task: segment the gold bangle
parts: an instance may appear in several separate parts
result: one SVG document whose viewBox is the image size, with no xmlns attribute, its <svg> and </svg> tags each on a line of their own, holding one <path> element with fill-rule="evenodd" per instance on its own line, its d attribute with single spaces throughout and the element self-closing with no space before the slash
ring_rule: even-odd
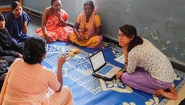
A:
<svg viewBox="0 0 185 105">
<path fill-rule="evenodd" d="M 127 63 L 129 62 L 124 62 L 125 65 L 129 64 Z"/>
<path fill-rule="evenodd" d="M 58 19 L 62 22 L 64 22 L 64 20 L 62 18 Z"/>
<path fill-rule="evenodd" d="M 44 37 L 48 36 L 45 32 L 44 34 Z"/>
<path fill-rule="evenodd" d="M 127 70 L 124 68 L 120 69 L 122 70 L 118 70 L 124 72 Z"/>
</svg>

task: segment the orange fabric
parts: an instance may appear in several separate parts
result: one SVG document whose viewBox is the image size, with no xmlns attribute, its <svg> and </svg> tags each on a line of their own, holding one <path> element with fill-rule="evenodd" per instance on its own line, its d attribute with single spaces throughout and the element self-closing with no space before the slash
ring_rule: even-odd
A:
<svg viewBox="0 0 185 105">
<path fill-rule="evenodd" d="M 8 82 L 8 79 L 11 72 L 12 67 L 14 67 L 15 63 L 12 63 L 12 64 L 9 69 L 7 74 L 6 75 L 3 85 L 1 90 L 0 97 L 0 105 L 1 105 L 4 99 L 4 95 L 5 95 Z M 19 60 L 16 59 L 14 62 L 18 62 Z"/>
<path fill-rule="evenodd" d="M 66 87 L 62 87 L 65 88 L 65 89 L 60 92 L 53 92 L 58 90 L 60 86 L 60 84 L 57 79 L 56 75 L 50 70 L 44 67 L 43 67 L 39 64 L 30 65 L 26 63 L 21 59 L 16 60 L 11 66 L 8 72 L 7 76 L 3 85 L 2 92 L 0 98 L 1 99 L 0 102 L 4 104 L 1 105 L 42 105 L 42 103 L 48 103 L 45 105 L 61 105 L 61 104 L 66 102 L 65 100 L 71 104 L 68 105 L 72 105 L 73 102 L 71 90 Z M 48 96 L 48 93 L 50 93 L 50 91 L 54 91 L 49 95 L 51 96 Z M 57 104 L 49 104 L 51 103 L 59 103 Z"/>
<path fill-rule="evenodd" d="M 57 40 L 66 41 L 70 40 L 68 38 L 68 33 L 73 30 L 72 28 L 68 26 L 62 27 L 61 24 L 60 20 L 59 20 L 55 14 L 54 14 L 50 16 L 49 15 L 46 25 L 46 29 L 50 38 L 51 38 L 50 41 L 53 42 Z M 63 10 L 60 11 L 62 11 L 61 13 L 61 17 L 65 22 L 68 18 L 68 17 L 67 13 Z M 44 35 L 41 27 L 35 30 L 35 32 L 40 36 L 44 38 Z"/>
</svg>

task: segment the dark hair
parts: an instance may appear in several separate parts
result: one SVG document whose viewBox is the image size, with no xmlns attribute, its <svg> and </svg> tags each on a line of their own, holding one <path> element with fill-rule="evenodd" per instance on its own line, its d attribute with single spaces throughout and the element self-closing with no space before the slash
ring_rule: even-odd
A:
<svg viewBox="0 0 185 105">
<path fill-rule="evenodd" d="M 91 5 L 90 6 L 94 11 L 94 3 L 91 1 L 86 1 L 84 4 L 84 8 L 86 4 L 87 5 Z"/>
<path fill-rule="evenodd" d="M 51 0 L 51 6 L 53 6 L 54 2 L 57 1 L 61 1 L 59 0 Z"/>
<path fill-rule="evenodd" d="M 5 21 L 3 20 L 7 21 L 7 19 L 5 15 L 6 14 L 4 14 L 0 12 L 0 21 Z"/>
<path fill-rule="evenodd" d="M 134 36 L 134 38 L 130 43 L 128 47 L 128 52 L 133 48 L 138 45 L 142 44 L 143 42 L 142 38 L 138 36 L 137 35 L 137 31 L 135 27 L 131 25 L 126 24 L 124 25 L 120 27 L 119 26 L 120 31 L 126 35 L 128 37 L 132 37 L 133 34 Z"/>
<path fill-rule="evenodd" d="M 42 58 L 45 53 L 46 53 L 46 49 L 45 48 L 46 44 L 45 40 L 38 38 L 34 38 L 32 37 L 30 38 L 25 41 L 23 54 L 23 58 L 26 63 L 31 64 L 41 63 L 42 62 Z"/>
<path fill-rule="evenodd" d="M 21 4 L 17 1 L 13 1 L 11 4 L 11 10 L 13 11 L 17 6 L 21 6 Z"/>
</svg>

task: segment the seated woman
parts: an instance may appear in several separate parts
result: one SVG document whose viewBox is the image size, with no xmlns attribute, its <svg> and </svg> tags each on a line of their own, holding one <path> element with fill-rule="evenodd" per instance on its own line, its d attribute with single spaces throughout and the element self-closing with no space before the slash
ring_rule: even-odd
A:
<svg viewBox="0 0 185 105">
<path fill-rule="evenodd" d="M 119 45 L 122 47 L 125 59 L 125 67 L 127 72 L 124 73 L 121 71 L 116 74 L 116 77 L 121 79 L 123 83 L 133 88 L 150 94 L 154 94 L 157 96 L 161 96 L 169 99 L 176 100 L 178 97 L 177 93 L 172 86 L 172 84 L 174 80 L 176 75 L 172 66 L 170 62 L 167 57 L 150 42 L 146 39 L 137 36 L 137 31 L 135 27 L 131 25 L 124 25 L 119 28 L 119 36 L 118 34 Z M 166 89 L 170 90 L 168 91 L 164 90 Z"/>
<path fill-rule="evenodd" d="M 42 18 L 42 22 L 41 26 L 43 26 L 35 31 L 39 36 L 40 36 L 46 39 L 47 43 L 49 43 L 53 42 L 57 40 L 63 41 L 67 41 L 69 40 L 68 37 L 68 32 L 72 30 L 72 28 L 68 26 L 67 26 L 66 22 L 68 18 L 68 14 L 62 9 L 60 8 L 62 8 L 61 1 L 59 0 L 51 0 L 51 7 L 49 7 L 45 8 Z"/>
<path fill-rule="evenodd" d="M 42 66 L 41 64 L 42 60 L 46 57 L 46 44 L 44 40 L 35 38 L 28 38 L 24 44 L 23 59 L 18 58 L 14 61 L 9 70 L 5 79 L 2 90 L 0 96 L 0 104 L 5 105 L 74 105 L 73 101 L 72 94 L 71 90 L 66 86 L 63 86 L 62 67 L 64 63 L 65 63 L 68 56 L 66 55 L 65 54 L 58 58 L 58 67 L 57 76 L 54 72 L 47 68 Z"/>
<path fill-rule="evenodd" d="M 11 5 L 11 10 L 13 11 L 6 13 L 7 20 L 6 24 L 6 28 L 7 28 L 10 34 L 16 43 L 17 42 L 25 42 L 26 39 L 30 38 L 27 34 L 26 36 L 27 32 L 27 25 L 29 24 L 30 20 L 30 19 L 27 13 L 22 10 L 22 8 L 21 4 L 17 1 L 13 1 Z"/>
<path fill-rule="evenodd" d="M 6 67 L 11 65 L 15 59 L 15 58 L 19 57 L 20 59 L 22 56 L 22 50 L 12 39 L 6 27 L 5 26 L 6 21 L 5 21 L 6 19 L 4 15 L 0 12 L 0 80 L 4 80 L 4 78 L 6 74 L 5 73 L 7 72 Z"/>
<path fill-rule="evenodd" d="M 103 37 L 101 35 L 101 24 L 100 17 L 95 13 L 94 9 L 94 5 L 92 1 L 86 1 L 84 5 L 84 12 L 78 16 L 77 20 L 74 27 L 73 31 L 70 35 L 69 37 L 71 42 L 73 42 L 80 46 L 83 46 L 89 48 L 99 48 L 97 49 L 101 48 L 101 44 Z M 80 26 L 80 31 L 79 29 Z"/>
</svg>

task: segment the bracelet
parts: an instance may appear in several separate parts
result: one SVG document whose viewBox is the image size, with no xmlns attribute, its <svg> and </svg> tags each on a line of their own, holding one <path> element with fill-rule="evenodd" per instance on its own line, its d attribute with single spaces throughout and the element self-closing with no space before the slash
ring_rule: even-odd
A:
<svg viewBox="0 0 185 105">
<path fill-rule="evenodd" d="M 120 70 L 119 71 L 125 72 L 127 70 L 124 68 Z"/>
<path fill-rule="evenodd" d="M 129 62 L 124 62 L 125 65 L 129 64 L 127 63 Z"/>
<path fill-rule="evenodd" d="M 58 19 L 62 22 L 64 22 L 64 20 L 62 18 Z"/>
<path fill-rule="evenodd" d="M 48 36 L 45 32 L 44 35 L 44 36 Z"/>
</svg>

